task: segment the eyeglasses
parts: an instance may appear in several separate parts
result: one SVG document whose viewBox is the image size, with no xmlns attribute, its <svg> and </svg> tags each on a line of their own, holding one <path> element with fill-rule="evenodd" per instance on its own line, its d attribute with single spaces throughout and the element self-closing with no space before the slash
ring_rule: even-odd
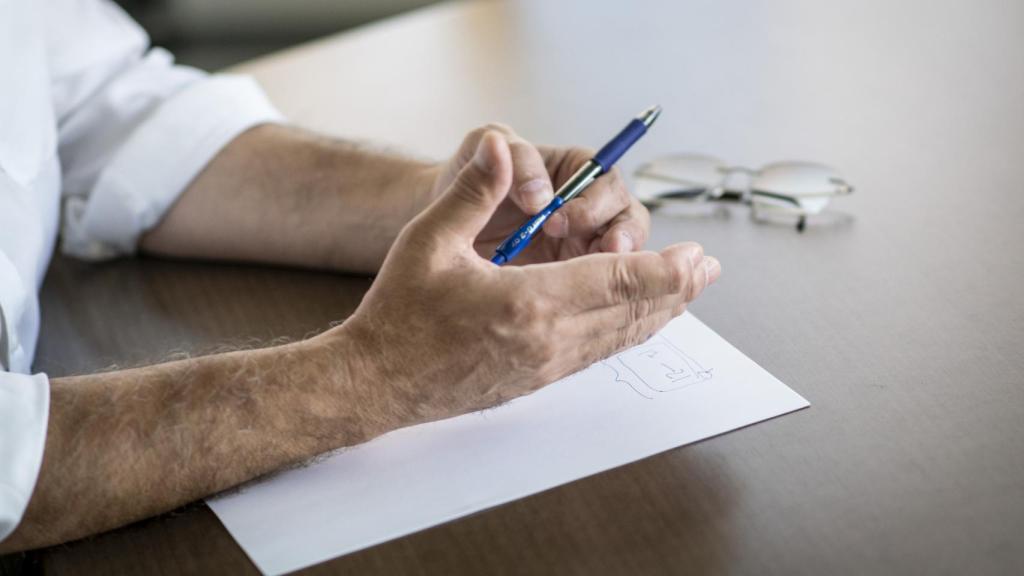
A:
<svg viewBox="0 0 1024 576">
<path fill-rule="evenodd" d="M 791 223 L 795 220 L 796 230 L 803 232 L 809 219 L 822 213 L 832 197 L 849 194 L 854 190 L 834 169 L 820 164 L 800 161 L 786 161 L 769 164 L 757 170 L 729 165 L 711 156 L 688 154 L 663 158 L 640 166 L 636 171 L 635 193 L 642 203 L 652 211 L 669 205 L 697 205 L 709 202 L 734 202 L 751 206 L 751 213 L 755 220 Z"/>
</svg>

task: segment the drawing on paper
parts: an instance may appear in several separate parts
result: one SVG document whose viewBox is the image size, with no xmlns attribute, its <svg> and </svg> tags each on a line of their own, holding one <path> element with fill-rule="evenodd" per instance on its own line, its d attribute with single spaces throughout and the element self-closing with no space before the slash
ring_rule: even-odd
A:
<svg viewBox="0 0 1024 576">
<path fill-rule="evenodd" d="M 631 389 L 644 398 L 653 399 L 658 394 L 679 390 L 712 378 L 712 369 L 705 369 L 695 360 L 687 355 L 663 336 L 659 335 L 646 343 L 621 353 L 602 362 L 606 366 L 615 372 L 615 381 L 627 384 Z"/>
</svg>

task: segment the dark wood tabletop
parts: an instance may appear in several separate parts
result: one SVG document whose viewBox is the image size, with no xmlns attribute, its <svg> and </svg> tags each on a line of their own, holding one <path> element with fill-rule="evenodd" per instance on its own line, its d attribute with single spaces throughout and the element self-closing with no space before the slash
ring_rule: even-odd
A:
<svg viewBox="0 0 1024 576">
<path fill-rule="evenodd" d="M 490 120 L 506 121 L 534 142 L 598 144 L 634 113 L 656 101 L 666 108 L 660 123 L 623 161 L 627 174 L 643 160 L 682 151 L 706 152 L 752 168 L 779 159 L 808 159 L 835 165 L 858 189 L 832 206 L 850 218 L 841 224 L 810 226 L 806 232 L 752 222 L 742 207 L 709 218 L 655 215 L 652 247 L 695 238 L 723 262 L 724 276 L 691 308 L 705 323 L 813 403 L 810 409 L 675 450 L 310 568 L 304 572 L 339 574 L 718 574 L 1024 574 L 1024 34 L 1024 4 L 1010 0 L 955 3 L 787 0 L 773 3 L 527 1 L 514 3 L 457 3 L 435 7 L 254 62 L 241 70 L 254 74 L 294 122 L 334 134 L 396 143 L 413 153 L 441 158 L 475 125 Z M 303 337 L 351 314 L 372 280 L 328 273 L 140 258 L 93 265 L 56 257 L 42 290 L 43 328 L 35 368 L 59 376 Z M 199 504 L 113 532 L 9 560 L 49 574 L 253 573 L 255 568 L 206 506 Z"/>
</svg>

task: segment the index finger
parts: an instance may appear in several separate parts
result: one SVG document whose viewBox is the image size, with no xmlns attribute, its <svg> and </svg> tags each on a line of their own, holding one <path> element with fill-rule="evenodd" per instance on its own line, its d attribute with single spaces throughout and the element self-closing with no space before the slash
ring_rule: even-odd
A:
<svg viewBox="0 0 1024 576">
<path fill-rule="evenodd" d="M 676 294 L 688 301 L 701 291 L 695 289 L 698 283 L 702 289 L 706 279 L 698 269 L 703 259 L 703 248 L 698 244 L 689 242 L 671 246 L 659 253 L 646 251 L 623 254 L 598 253 L 576 258 L 567 261 L 530 267 L 544 276 L 539 281 L 550 296 L 577 311 L 620 305 L 627 302 Z"/>
</svg>

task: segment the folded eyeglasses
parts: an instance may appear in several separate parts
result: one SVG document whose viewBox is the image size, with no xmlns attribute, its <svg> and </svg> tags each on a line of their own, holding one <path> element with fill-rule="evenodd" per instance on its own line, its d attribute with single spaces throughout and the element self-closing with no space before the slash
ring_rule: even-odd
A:
<svg viewBox="0 0 1024 576">
<path fill-rule="evenodd" d="M 756 170 L 737 166 L 731 166 L 714 157 L 694 154 L 685 154 L 663 158 L 644 164 L 636 170 L 634 192 L 643 204 L 653 211 L 672 205 L 691 205 L 726 202 L 745 204 L 751 206 L 751 214 L 755 220 L 791 223 L 795 220 L 796 230 L 803 232 L 810 217 L 814 217 L 822 213 L 832 197 L 850 194 L 854 189 L 833 168 L 815 163 L 799 161 L 787 161 L 772 163 Z"/>
</svg>

